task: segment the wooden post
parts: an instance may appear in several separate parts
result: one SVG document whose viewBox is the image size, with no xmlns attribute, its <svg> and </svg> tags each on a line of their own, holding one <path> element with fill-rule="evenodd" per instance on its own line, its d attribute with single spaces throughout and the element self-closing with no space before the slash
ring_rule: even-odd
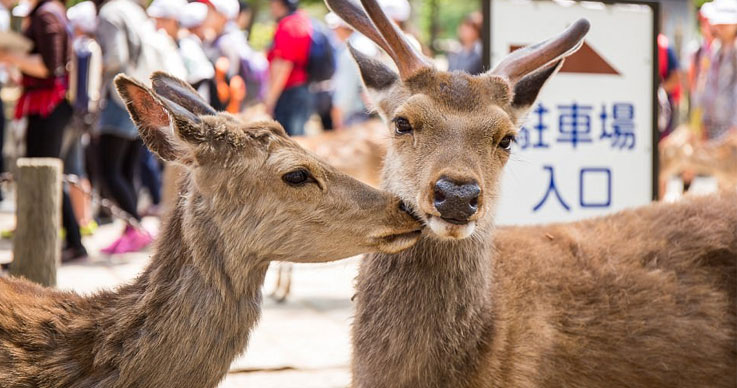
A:
<svg viewBox="0 0 737 388">
<path fill-rule="evenodd" d="M 10 266 L 10 275 L 25 277 L 29 280 L 47 286 L 55 286 L 57 269 L 60 259 L 61 248 L 59 234 L 61 217 L 62 163 L 60 159 L 46 158 L 22 158 L 17 160 L 16 183 L 16 213 L 17 223 L 13 247 L 13 260 Z"/>
</svg>

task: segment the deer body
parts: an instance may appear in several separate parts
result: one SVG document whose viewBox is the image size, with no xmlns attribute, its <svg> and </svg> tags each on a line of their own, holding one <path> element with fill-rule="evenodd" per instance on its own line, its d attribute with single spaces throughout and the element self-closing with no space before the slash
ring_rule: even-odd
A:
<svg viewBox="0 0 737 388">
<path fill-rule="evenodd" d="M 3 388 L 214 387 L 225 376 L 232 360 L 246 348 L 250 331 L 260 318 L 261 287 L 270 261 L 326 262 L 379 249 L 391 252 L 406 248 L 417 240 L 418 221 L 401 208 L 399 200 L 335 171 L 290 140 L 278 124 L 267 122 L 245 124 L 226 114 L 216 114 L 186 83 L 159 72 L 152 78 L 155 92 L 133 80 L 119 76 L 115 82 L 146 145 L 165 160 L 185 165 L 188 171 L 180 186 L 179 202 L 168 218 L 150 265 L 132 284 L 88 297 L 43 288 L 19 279 L 0 279 L 0 384 Z"/>
<path fill-rule="evenodd" d="M 375 254 L 362 263 L 358 277 L 353 342 L 353 375 L 355 387 L 487 388 L 492 387 L 687 387 L 700 386 L 733 387 L 737 381 L 737 194 L 731 194 L 674 205 L 660 205 L 624 212 L 607 218 L 564 225 L 494 230 L 494 211 L 498 205 L 500 176 L 511 154 L 518 125 L 549 78 L 582 43 L 590 25 L 582 19 L 570 24 L 560 35 L 511 53 L 489 72 L 476 76 L 438 71 L 410 45 L 375 0 L 361 0 L 362 7 L 348 0 L 325 0 L 334 12 L 385 50 L 398 67 L 398 72 L 354 50 L 354 55 L 367 90 L 379 112 L 390 125 L 390 139 L 382 177 L 382 187 L 400 197 L 426 226 L 419 242 L 408 250 L 395 254 Z"/>
<path fill-rule="evenodd" d="M 223 271 L 223 255 L 211 224 L 203 217 L 184 228 L 185 210 L 181 202 L 169 219 L 151 264 L 135 282 L 114 292 L 108 291 L 86 298 L 73 293 L 50 290 L 21 280 L 3 279 L 0 283 L 0 334 L 0 379 L 5 387 L 162 387 L 167 386 L 214 387 L 225 375 L 233 359 L 245 349 L 250 331 L 258 321 L 261 301 L 261 287 L 268 265 L 246 257 L 237 257 L 251 267 L 245 270 L 246 276 L 237 283 Z M 193 247 L 191 239 L 196 236 L 196 243 L 206 249 Z"/>
<path fill-rule="evenodd" d="M 425 238 L 408 250 L 395 255 L 374 254 L 362 263 L 357 286 L 357 310 L 354 328 L 354 380 L 356 387 L 554 387 L 559 386 L 592 387 L 628 386 L 633 387 L 733 387 L 737 382 L 737 214 L 737 195 L 732 194 L 669 205 L 662 204 L 577 223 L 523 228 L 500 228 L 494 232 L 494 248 L 475 242 L 442 244 Z"/>
</svg>

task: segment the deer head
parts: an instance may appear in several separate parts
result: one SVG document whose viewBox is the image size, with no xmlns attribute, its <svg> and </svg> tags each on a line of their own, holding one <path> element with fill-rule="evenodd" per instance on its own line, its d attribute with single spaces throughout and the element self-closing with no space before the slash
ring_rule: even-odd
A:
<svg viewBox="0 0 737 388">
<path fill-rule="evenodd" d="M 364 9 L 348 0 L 326 0 L 328 6 L 346 22 L 372 40 L 390 56 L 398 69 L 398 73 L 386 65 L 355 50 L 351 50 L 360 70 L 365 85 L 378 111 L 390 125 L 392 136 L 383 173 L 384 187 L 412 205 L 412 209 L 429 227 L 434 237 L 460 239 L 471 236 L 478 227 L 491 226 L 493 208 L 499 195 L 498 184 L 503 167 L 509 158 L 511 146 L 522 117 L 534 102 L 544 84 L 562 64 L 563 60 L 580 46 L 590 24 L 583 19 L 576 22 L 557 37 L 512 53 L 495 68 L 484 75 L 474 76 L 459 72 L 443 72 L 435 70 L 430 63 L 408 43 L 402 32 L 389 20 L 375 0 L 361 0 Z"/>
<path fill-rule="evenodd" d="M 276 122 L 256 122 L 247 124 L 226 113 L 215 112 L 187 83 L 162 73 L 155 73 L 152 78 L 153 90 L 130 78 L 119 74 L 115 83 L 146 145 L 164 160 L 185 165 L 190 175 L 183 186 L 184 207 L 183 224 L 206 220 L 217 225 L 213 233 L 221 233 L 226 252 L 240 258 L 245 254 L 271 260 L 284 260 L 305 262 L 328 261 L 377 250 L 395 252 L 410 246 L 418 239 L 420 225 L 404 208 L 396 197 L 372 188 L 337 171 L 297 145 Z"/>
</svg>

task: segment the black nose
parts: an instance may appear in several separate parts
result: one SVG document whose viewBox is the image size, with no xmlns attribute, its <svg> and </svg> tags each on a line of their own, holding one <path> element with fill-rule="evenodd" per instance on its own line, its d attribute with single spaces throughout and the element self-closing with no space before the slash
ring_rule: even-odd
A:
<svg viewBox="0 0 737 388">
<path fill-rule="evenodd" d="M 442 176 L 435 184 L 434 193 L 434 206 L 444 219 L 452 221 L 465 221 L 478 211 L 478 199 L 480 192 L 478 184 L 474 181 L 467 183 L 459 183 L 452 181 Z"/>
</svg>

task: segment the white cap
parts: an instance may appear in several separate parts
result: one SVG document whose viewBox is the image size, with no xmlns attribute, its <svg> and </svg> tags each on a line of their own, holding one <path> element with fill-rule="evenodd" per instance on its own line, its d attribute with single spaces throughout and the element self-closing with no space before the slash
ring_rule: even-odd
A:
<svg viewBox="0 0 737 388">
<path fill-rule="evenodd" d="M 187 4 L 187 0 L 154 0 L 148 8 L 147 13 L 151 18 L 174 19 L 178 20 L 179 16 L 183 9 Z"/>
<path fill-rule="evenodd" d="M 240 9 L 240 5 L 238 0 L 199 0 L 204 3 L 211 5 L 216 11 L 224 16 L 229 20 L 233 20 L 237 18 Z"/>
<path fill-rule="evenodd" d="M 82 1 L 68 9 L 66 14 L 69 21 L 72 26 L 81 30 L 86 33 L 92 33 L 96 30 L 97 20 L 96 5 L 91 1 Z"/>
<path fill-rule="evenodd" d="M 32 7 L 29 1 L 25 0 L 21 0 L 12 10 L 12 15 L 16 17 L 20 17 L 21 18 L 26 17 L 31 13 L 32 9 Z"/>
<path fill-rule="evenodd" d="M 189 3 L 184 6 L 179 15 L 179 22 L 182 28 L 192 28 L 199 27 L 204 21 L 207 15 L 208 7 L 205 3 L 194 2 L 193 3 Z"/>
<path fill-rule="evenodd" d="M 737 0 L 714 0 L 713 2 L 704 4 L 701 10 L 702 14 L 708 19 L 710 24 L 715 25 L 732 25 L 737 24 Z"/>
<path fill-rule="evenodd" d="M 405 22 L 410 19 L 411 9 L 410 3 L 406 0 L 379 0 L 378 2 L 381 7 L 390 19 L 399 22 Z"/>
<path fill-rule="evenodd" d="M 341 18 L 336 14 L 333 12 L 329 12 L 325 17 L 325 21 L 327 25 L 330 29 L 335 29 L 341 27 L 349 27 L 347 23 Z"/>
</svg>

